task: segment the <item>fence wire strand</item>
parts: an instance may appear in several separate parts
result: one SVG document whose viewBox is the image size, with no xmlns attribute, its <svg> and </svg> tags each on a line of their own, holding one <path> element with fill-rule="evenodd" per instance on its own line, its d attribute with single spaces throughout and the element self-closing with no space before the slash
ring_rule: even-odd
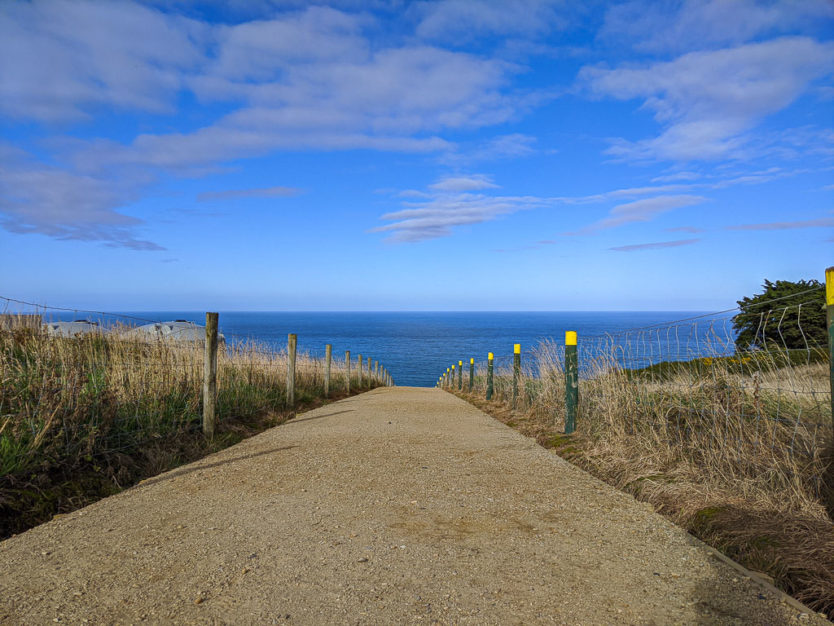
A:
<svg viewBox="0 0 834 626">
<path fill-rule="evenodd" d="M 165 321 L 130 315 L 64 307 L 52 307 L 0 296 L 5 303 L 0 323 L 0 476 L 44 469 L 69 459 L 93 459 L 120 452 L 135 451 L 165 437 L 200 431 L 205 357 L 204 340 L 184 341 L 150 335 L 146 337 L 124 333 L 135 328 L 124 321 L 158 324 Z M 232 333 L 240 341 L 227 341 L 218 353 L 217 376 L 217 419 L 244 418 L 279 408 L 286 409 L 288 352 Z M 105 331 L 69 336 L 51 336 L 41 323 L 50 312 L 95 314 L 115 320 Z M 302 351 L 296 355 L 295 398 L 305 400 L 323 395 L 325 372 L 323 359 Z M 331 361 L 329 393 L 345 393 L 348 388 L 346 359 L 334 355 Z M 351 365 L 350 388 L 354 390 L 382 383 L 365 361 L 361 382 L 355 356 Z M 30 307 L 26 312 L 10 311 L 11 305 Z"/>
</svg>

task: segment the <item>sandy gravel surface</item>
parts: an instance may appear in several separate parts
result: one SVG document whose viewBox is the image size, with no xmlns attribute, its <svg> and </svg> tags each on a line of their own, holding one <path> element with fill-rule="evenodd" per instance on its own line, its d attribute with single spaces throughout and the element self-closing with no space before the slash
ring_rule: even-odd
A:
<svg viewBox="0 0 834 626">
<path fill-rule="evenodd" d="M 10 623 L 66 623 L 361 624 L 438 623 L 516 624 L 529 623 L 606 624 L 826 623 L 815 614 L 806 613 L 729 567 L 693 538 L 629 496 L 612 489 L 454 396 L 435 389 L 384 388 L 325 406 L 217 454 L 149 480 L 132 489 L 0 543 L 0 621 Z"/>
</svg>

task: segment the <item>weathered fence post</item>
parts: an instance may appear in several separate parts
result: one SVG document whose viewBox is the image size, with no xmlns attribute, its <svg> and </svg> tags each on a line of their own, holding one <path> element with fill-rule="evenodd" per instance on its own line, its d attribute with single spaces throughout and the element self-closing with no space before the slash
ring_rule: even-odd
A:
<svg viewBox="0 0 834 626">
<path fill-rule="evenodd" d="M 577 333 L 574 331 L 567 331 L 565 337 L 565 405 L 566 409 L 565 424 L 565 433 L 570 434 L 575 431 L 576 423 L 576 417 L 579 397 L 578 376 Z"/>
<path fill-rule="evenodd" d="M 474 376 L 474 357 L 470 358 L 469 381 L 469 385 L 468 390 L 471 394 L 473 390 Z"/>
<path fill-rule="evenodd" d="M 293 407 L 295 402 L 295 376 L 296 362 L 297 334 L 288 334 L 288 345 L 287 350 L 288 354 L 287 371 L 287 386 L 286 399 L 288 407 Z"/>
<path fill-rule="evenodd" d="M 206 336 L 204 356 L 203 404 L 202 426 L 204 434 L 208 437 L 213 437 L 216 425 L 217 375 L 218 322 L 218 312 L 206 312 Z"/>
<path fill-rule="evenodd" d="M 349 396 L 350 392 L 350 387 L 351 371 L 350 373 L 351 365 L 350 361 L 351 357 L 349 350 L 345 352 L 346 370 L 346 390 Z"/>
<path fill-rule="evenodd" d="M 831 402 L 832 424 L 834 427 L 834 266 L 826 269 L 825 279 L 826 287 L 826 300 L 827 322 L 829 349 L 830 377 Z"/>
<path fill-rule="evenodd" d="M 458 366 L 458 390 L 461 391 L 462 389 L 462 381 L 463 361 L 459 359 Z"/>
<path fill-rule="evenodd" d="M 326 344 L 325 351 L 325 363 L 324 386 L 324 396 L 328 398 L 330 387 L 331 370 L 332 350 L 332 344 Z"/>
<path fill-rule="evenodd" d="M 493 395 L 493 374 L 494 356 L 492 352 L 488 353 L 487 370 L 487 376 L 486 399 L 487 401 L 491 400 Z"/>
<path fill-rule="evenodd" d="M 518 387 L 520 374 L 521 344 L 514 344 L 513 369 L 512 405 L 513 410 L 517 409 Z"/>
<path fill-rule="evenodd" d="M 373 383 L 372 376 L 372 369 L 371 365 L 372 361 L 371 361 L 370 357 L 368 357 L 367 362 L 367 373 L 368 383 L 369 387 L 371 387 Z"/>
<path fill-rule="evenodd" d="M 358 388 L 361 390 L 363 383 L 363 357 L 360 353 L 358 356 Z"/>
</svg>

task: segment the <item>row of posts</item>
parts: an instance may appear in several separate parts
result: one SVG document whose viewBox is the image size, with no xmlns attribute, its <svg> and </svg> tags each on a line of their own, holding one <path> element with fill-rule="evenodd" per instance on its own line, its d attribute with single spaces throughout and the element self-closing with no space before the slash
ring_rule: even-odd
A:
<svg viewBox="0 0 834 626">
<path fill-rule="evenodd" d="M 579 402 L 578 363 L 577 332 L 568 330 L 565 335 L 565 434 L 574 433 L 576 426 L 576 418 Z M 459 360 L 457 364 L 452 364 L 438 379 L 436 386 L 441 388 L 463 390 L 463 361 Z M 514 344 L 513 356 L 512 407 L 515 411 L 517 407 L 519 391 L 519 382 L 521 375 L 521 344 Z M 491 401 L 494 390 L 494 354 L 490 352 L 487 359 L 486 390 L 485 399 Z M 474 358 L 469 358 L 468 392 L 472 393 L 474 385 Z"/>
<path fill-rule="evenodd" d="M 218 312 L 206 312 L 206 334 L 203 383 L 203 406 L 202 425 L 204 434 L 210 437 L 214 435 L 216 425 L 217 383 L 218 317 Z M 394 386 L 394 381 L 390 373 L 376 360 L 358 355 L 358 388 L 363 388 L 363 378 L 367 377 L 368 384 L 379 381 L 385 386 Z M 295 404 L 297 341 L 297 334 L 288 334 L 287 351 L 286 406 L 292 408 Z M 331 389 L 332 344 L 326 344 L 325 349 L 324 388 L 324 397 L 329 397 Z M 351 388 L 351 352 L 345 351 L 345 372 L 346 390 L 349 395 Z"/>
</svg>

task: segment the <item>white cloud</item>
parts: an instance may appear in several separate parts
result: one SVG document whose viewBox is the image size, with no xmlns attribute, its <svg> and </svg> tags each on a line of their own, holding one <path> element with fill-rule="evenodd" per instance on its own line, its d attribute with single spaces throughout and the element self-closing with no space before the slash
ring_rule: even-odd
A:
<svg viewBox="0 0 834 626">
<path fill-rule="evenodd" d="M 514 102 L 499 91 L 511 67 L 503 63 L 427 47 L 382 50 L 356 61 L 312 58 L 307 64 L 297 64 L 264 82 L 232 81 L 212 74 L 213 89 L 198 87 L 205 98 L 225 97 L 244 100 L 245 104 L 210 125 L 189 133 L 141 134 L 129 145 L 99 141 L 75 153 L 73 161 L 87 172 L 103 165 L 124 164 L 179 169 L 262 155 L 278 149 L 311 148 L 330 150 L 361 149 L 413 152 L 448 151 L 450 143 L 430 133 L 450 128 L 476 127 L 505 121 L 514 114 Z"/>
<path fill-rule="evenodd" d="M 163 250 L 159 245 L 136 237 L 135 231 L 143 221 L 118 212 L 117 208 L 132 198 L 131 186 L 89 176 L 74 174 L 36 162 L 21 151 L 0 142 L 0 223 L 7 231 L 24 234 L 36 233 L 60 239 L 95 241 L 140 250 Z"/>
<path fill-rule="evenodd" d="M 472 129 L 509 120 L 524 103 L 519 97 L 505 93 L 510 76 L 521 69 L 507 62 L 419 44 L 371 46 L 368 32 L 380 27 L 368 13 L 350 14 L 326 7 L 301 5 L 291 12 L 263 6 L 270 18 L 231 25 L 212 25 L 132 2 L 102 3 L 85 0 L 35 0 L 30 3 L 0 4 L 0 115 L 39 121 L 82 120 L 103 110 L 129 109 L 171 114 L 182 91 L 190 90 L 205 104 L 222 103 L 227 113 L 194 131 L 139 134 L 129 141 L 64 139 L 48 165 L 34 163 L 31 158 L 10 157 L 12 165 L 4 174 L 3 227 L 21 232 L 39 232 L 56 236 L 91 237 L 133 247 L 147 245 L 130 237 L 139 224 L 118 211 L 144 185 L 152 184 L 158 175 L 203 176 L 236 159 L 259 157 L 280 149 L 373 150 L 404 152 L 447 152 L 453 147 L 438 134 L 449 129 Z M 63 190 L 72 203 L 62 208 L 48 190 Z"/>
<path fill-rule="evenodd" d="M 161 113 L 173 111 L 172 99 L 183 84 L 184 73 L 197 67 L 204 56 L 196 42 L 205 36 L 207 29 L 195 21 L 165 14 L 130 2 L 108 3 L 80 0 L 41 0 L 28 3 L 3 3 L 0 12 L 0 113 L 16 118 L 58 121 L 88 117 L 93 107 L 108 106 Z"/>
<path fill-rule="evenodd" d="M 486 35 L 515 36 L 533 37 L 543 35 L 555 28 L 564 26 L 565 20 L 559 10 L 564 4 L 558 0 L 503 0 L 499 2 L 491 0 L 447 0 L 440 2 L 419 2 L 411 10 L 421 18 L 416 30 L 418 37 L 453 43 L 467 42 Z"/>
<path fill-rule="evenodd" d="M 804 0 L 800 2 L 781 0 L 764 2 L 753 0 L 687 0 L 669 3 L 652 0 L 639 0 L 614 5 L 607 12 L 598 37 L 617 43 L 625 41 L 631 43 L 636 49 L 651 52 L 680 52 L 743 43 L 763 34 L 784 33 L 798 27 L 808 29 L 834 19 L 834 5 L 827 0 Z"/>
<path fill-rule="evenodd" d="M 613 228 L 636 222 L 648 222 L 660 214 L 675 209 L 702 203 L 708 199 L 700 196 L 686 195 L 678 195 L 674 196 L 660 196 L 642 199 L 612 207 L 608 217 L 594 223 L 575 232 L 564 234 L 577 235 L 590 234 L 601 230 Z"/>
<path fill-rule="evenodd" d="M 623 252 L 627 252 L 676 247 L 691 245 L 700 241 L 700 239 L 694 238 L 695 239 L 676 240 L 672 241 L 645 243 L 611 247 L 610 250 Z"/>
<path fill-rule="evenodd" d="M 677 172 L 651 178 L 652 182 L 668 182 L 687 181 L 691 181 L 700 179 L 703 176 L 697 172 L 685 171 Z"/>
<path fill-rule="evenodd" d="M 441 155 L 440 161 L 448 165 L 457 166 L 479 162 L 528 157 L 540 152 L 535 146 L 538 138 L 520 133 L 513 133 L 493 137 L 470 148 L 459 146 L 454 151 L 448 151 Z M 557 150 L 549 150 L 551 154 Z"/>
<path fill-rule="evenodd" d="M 670 62 L 656 63 L 648 67 L 607 69 L 600 67 L 584 67 L 579 78 L 595 96 L 609 96 L 620 99 L 643 99 L 645 108 L 654 111 L 655 119 L 666 128 L 658 137 L 635 142 L 617 140 L 608 152 L 619 158 L 642 159 L 700 160 L 729 157 L 740 150 L 747 139 L 744 134 L 763 118 L 788 106 L 816 79 L 831 73 L 834 66 L 834 43 L 819 43 L 806 37 L 791 37 L 716 51 L 688 53 Z"/>
<path fill-rule="evenodd" d="M 446 177 L 428 187 L 436 191 L 459 192 L 473 191 L 499 187 L 491 181 L 490 178 L 484 175 L 471 175 L 469 176 Z"/>
<path fill-rule="evenodd" d="M 834 218 L 820 218 L 816 219 L 766 223 L 746 224 L 731 226 L 727 227 L 728 230 L 759 231 L 766 230 L 783 230 L 813 228 L 834 228 Z"/>
<path fill-rule="evenodd" d="M 481 194 L 461 194 L 441 193 L 424 202 L 411 203 L 409 208 L 383 215 L 380 218 L 393 223 L 376 228 L 371 232 L 385 232 L 392 233 L 388 239 L 395 242 L 415 242 L 448 236 L 452 233 L 454 227 L 482 223 L 519 211 L 547 205 L 547 199 L 531 197 L 499 196 L 488 196 Z"/>
<path fill-rule="evenodd" d="M 222 200 L 245 198 L 262 198 L 285 197 L 295 196 L 301 193 L 301 189 L 290 187 L 276 186 L 274 187 L 216 191 L 202 192 L 197 195 L 197 200 L 201 202 L 205 201 Z"/>
</svg>

